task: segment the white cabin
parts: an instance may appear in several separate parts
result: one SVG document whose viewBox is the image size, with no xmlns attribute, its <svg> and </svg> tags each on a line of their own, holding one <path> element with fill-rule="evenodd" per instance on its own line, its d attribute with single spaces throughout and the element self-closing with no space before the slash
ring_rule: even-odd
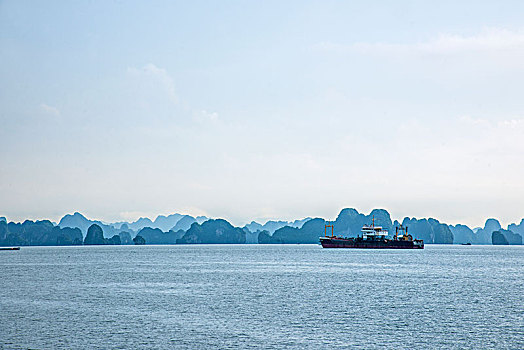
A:
<svg viewBox="0 0 524 350">
<path fill-rule="evenodd" d="M 368 237 L 372 238 L 375 237 L 384 237 L 388 235 L 388 231 L 379 226 L 373 226 L 375 225 L 368 226 L 364 225 L 361 231 L 363 239 L 367 239 Z"/>
</svg>

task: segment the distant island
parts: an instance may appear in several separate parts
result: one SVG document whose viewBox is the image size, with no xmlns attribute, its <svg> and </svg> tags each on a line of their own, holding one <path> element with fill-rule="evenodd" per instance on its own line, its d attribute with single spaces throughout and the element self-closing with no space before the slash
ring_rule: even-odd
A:
<svg viewBox="0 0 524 350">
<path fill-rule="evenodd" d="M 433 218 L 421 219 L 405 217 L 402 221 L 392 220 L 390 214 L 385 209 L 374 209 L 368 214 L 359 213 L 356 209 L 347 208 L 342 210 L 334 221 L 327 221 L 321 218 L 307 218 L 291 221 L 269 221 L 263 224 L 253 221 L 243 227 L 235 227 L 223 219 L 212 219 L 202 216 L 195 217 L 176 213 L 168 216 L 159 215 L 154 221 L 148 218 L 141 218 L 133 222 L 104 223 L 98 220 L 92 220 L 77 212 L 66 215 L 56 224 L 48 220 L 33 221 L 27 220 L 21 223 L 10 222 L 4 217 L 0 217 L 0 246 L 53 246 L 76 245 L 113 245 L 186 244 L 316 244 L 323 233 L 325 224 L 332 224 L 336 235 L 353 237 L 360 233 L 361 227 L 375 219 L 375 223 L 394 233 L 395 227 L 400 225 L 407 226 L 415 237 L 424 240 L 425 244 L 468 244 L 521 245 L 524 232 L 524 219 L 518 224 L 512 223 L 504 230 L 497 219 L 488 219 L 483 228 L 470 228 L 465 225 L 448 225 Z"/>
</svg>

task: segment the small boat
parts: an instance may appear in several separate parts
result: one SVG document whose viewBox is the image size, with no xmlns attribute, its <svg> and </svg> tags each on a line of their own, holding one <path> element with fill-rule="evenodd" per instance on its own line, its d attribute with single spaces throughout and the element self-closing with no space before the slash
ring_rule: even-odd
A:
<svg viewBox="0 0 524 350">
<path fill-rule="evenodd" d="M 473 245 L 469 242 L 465 243 L 460 244 L 462 245 L 467 245 L 465 246 Z"/>
<path fill-rule="evenodd" d="M 0 250 L 20 250 L 20 247 L 0 247 Z"/>
</svg>

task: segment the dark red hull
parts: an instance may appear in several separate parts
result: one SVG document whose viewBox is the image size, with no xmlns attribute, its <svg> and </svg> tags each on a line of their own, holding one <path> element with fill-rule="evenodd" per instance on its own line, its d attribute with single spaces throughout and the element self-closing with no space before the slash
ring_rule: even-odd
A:
<svg viewBox="0 0 524 350">
<path fill-rule="evenodd" d="M 323 248 L 338 248 L 381 249 L 423 249 L 424 245 L 422 241 L 409 241 L 391 240 L 387 239 L 383 240 L 364 240 L 357 238 L 324 237 L 320 237 L 320 242 Z"/>
</svg>

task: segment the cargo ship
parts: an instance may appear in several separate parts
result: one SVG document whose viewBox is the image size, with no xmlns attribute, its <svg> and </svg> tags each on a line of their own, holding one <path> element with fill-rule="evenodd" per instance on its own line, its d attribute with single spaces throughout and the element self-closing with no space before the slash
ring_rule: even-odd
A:
<svg viewBox="0 0 524 350">
<path fill-rule="evenodd" d="M 347 238 L 335 236 L 333 233 L 334 225 L 325 225 L 325 236 L 320 238 L 320 242 L 323 248 L 361 248 L 384 249 L 423 249 L 424 245 L 423 240 L 415 239 L 408 233 L 408 228 L 401 225 L 396 228 L 395 236 L 392 239 L 388 238 L 388 231 L 379 226 L 374 226 L 374 218 L 371 226 L 364 225 L 361 231 L 362 235 L 360 236 Z M 331 228 L 331 236 L 328 236 L 328 228 Z"/>
</svg>

